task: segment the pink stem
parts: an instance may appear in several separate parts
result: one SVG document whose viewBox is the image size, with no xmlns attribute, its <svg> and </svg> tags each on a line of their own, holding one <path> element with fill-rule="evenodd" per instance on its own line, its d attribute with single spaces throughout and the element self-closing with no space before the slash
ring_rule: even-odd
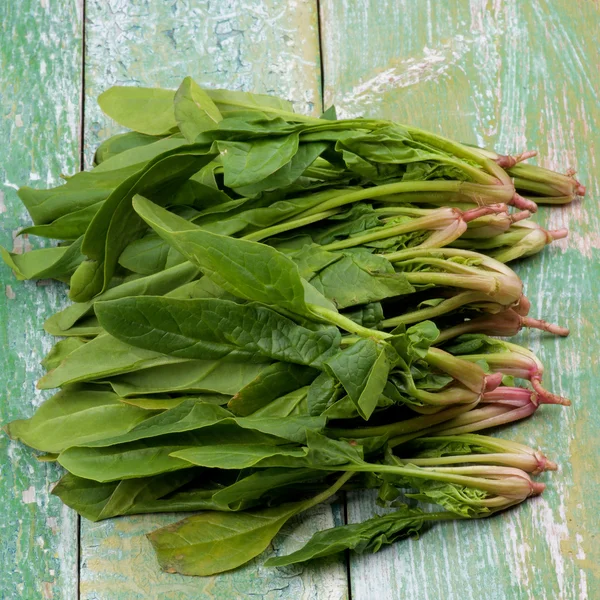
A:
<svg viewBox="0 0 600 600">
<path fill-rule="evenodd" d="M 516 305 L 512 306 L 512 310 L 514 310 L 518 314 L 522 316 L 528 315 L 531 305 L 529 299 L 524 295 L 522 295 Z"/>
<path fill-rule="evenodd" d="M 538 151 L 526 151 L 518 155 L 500 155 L 494 159 L 496 163 L 500 166 L 505 169 L 510 168 L 523 161 L 536 156 Z"/>
<path fill-rule="evenodd" d="M 528 210 L 532 213 L 537 212 L 538 208 L 537 204 L 531 200 L 528 199 L 521 196 L 516 192 L 515 192 L 510 202 L 509 203 L 514 206 L 522 210 Z"/>
<path fill-rule="evenodd" d="M 554 230 L 549 230 L 545 232 L 552 238 L 552 241 L 565 238 L 568 236 L 568 229 L 566 228 L 560 228 L 562 229 Z"/>
<path fill-rule="evenodd" d="M 509 215 L 511 223 L 515 223 L 522 220 L 529 218 L 531 216 L 531 212 L 527 210 L 523 210 L 525 211 L 520 211 Z"/>
<path fill-rule="evenodd" d="M 543 320 L 526 317 L 521 316 L 521 325 L 525 327 L 539 329 L 559 336 L 566 337 L 570 334 L 569 329 L 558 325 L 551 324 Z"/>
<path fill-rule="evenodd" d="M 490 392 L 494 390 L 500 386 L 503 376 L 501 372 L 490 374 L 485 376 L 484 393 Z"/>
<path fill-rule="evenodd" d="M 541 377 L 538 375 L 533 375 L 530 380 L 534 389 L 538 395 L 539 401 L 544 404 L 557 404 L 565 406 L 571 406 L 571 401 L 561 396 L 552 393 L 544 389 L 541 384 Z"/>
<path fill-rule="evenodd" d="M 481 400 L 482 403 L 499 402 L 515 402 L 515 405 L 522 406 L 534 402 L 537 406 L 537 399 L 536 394 L 525 388 L 502 386 L 488 392 L 485 392 Z"/>
<path fill-rule="evenodd" d="M 470 209 L 462 213 L 462 220 L 466 223 L 485 215 L 506 213 L 508 209 L 506 204 L 499 203 Z"/>
<path fill-rule="evenodd" d="M 545 484 L 540 482 L 532 481 L 531 483 L 532 495 L 538 495 L 542 493 L 546 488 Z"/>
</svg>

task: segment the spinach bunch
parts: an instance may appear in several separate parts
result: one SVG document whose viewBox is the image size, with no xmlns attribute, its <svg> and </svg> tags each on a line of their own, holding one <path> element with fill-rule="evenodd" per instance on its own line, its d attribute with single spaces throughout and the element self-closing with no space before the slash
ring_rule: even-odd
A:
<svg viewBox="0 0 600 600">
<path fill-rule="evenodd" d="M 199 511 L 195 515 L 148 535 L 164 570 L 204 576 L 235 568 L 263 552 L 288 519 L 346 490 L 376 489 L 380 505 L 396 510 L 360 523 L 317 532 L 305 547 L 287 556 L 269 558 L 268 565 L 287 565 L 350 549 L 368 553 L 443 520 L 485 517 L 542 492 L 545 486 L 531 478 L 557 466 L 537 450 L 477 432 L 532 416 L 540 403 L 569 404 L 542 387 L 543 363 L 528 349 L 490 336 L 511 336 L 526 326 L 565 336 L 568 330 L 531 317 L 520 279 L 505 263 L 537 252 L 566 231 L 546 231 L 529 219 L 538 202 L 565 204 L 586 191 L 574 178 L 522 163 L 531 153 L 512 157 L 459 143 L 407 125 L 374 119 L 337 120 L 333 109 L 318 118 L 295 114 L 289 102 L 269 96 L 201 88 L 188 77 L 177 90 L 113 87 L 98 98 L 103 110 L 129 131 L 104 141 L 96 151 L 93 168 L 50 190 L 19 189 L 19 194 L 34 223 L 20 233 L 60 240 L 59 245 L 21 254 L 1 252 L 18 279 L 52 278 L 68 284 L 74 303 L 47 319 L 44 330 L 61 338 L 44 359 L 40 389 L 61 388 L 28 419 L 10 422 L 6 432 L 67 469 L 53 493 L 91 521 L 138 513 Z M 442 510 L 425 513 L 416 503 L 436 504 Z"/>
</svg>

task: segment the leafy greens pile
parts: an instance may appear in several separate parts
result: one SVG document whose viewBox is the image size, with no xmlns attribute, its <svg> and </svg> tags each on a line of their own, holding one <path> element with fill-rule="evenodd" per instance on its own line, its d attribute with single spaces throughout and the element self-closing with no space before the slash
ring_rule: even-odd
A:
<svg viewBox="0 0 600 600">
<path fill-rule="evenodd" d="M 61 338 L 42 362 L 47 372 L 37 385 L 42 389 L 61 388 L 30 417 L 7 425 L 9 435 L 44 453 L 40 459 L 59 462 L 67 471 L 52 493 L 90 520 L 140 513 L 198 511 L 195 515 L 148 535 L 163 570 L 205 576 L 238 567 L 263 551 L 287 520 L 346 489 L 378 489 L 378 503 L 396 510 L 359 523 L 319 532 L 298 552 L 268 559 L 267 565 L 286 565 L 351 549 L 371 553 L 436 521 L 485 517 L 540 493 L 545 487 L 531 477 L 557 466 L 536 449 L 477 432 L 528 417 L 542 403 L 569 404 L 542 387 L 543 365 L 529 349 L 491 336 L 510 336 L 527 326 L 566 336 L 569 331 L 531 317 L 520 279 L 505 263 L 538 252 L 567 231 L 547 231 L 528 219 L 539 203 L 566 204 L 586 190 L 572 177 L 521 163 L 532 155 L 508 156 L 465 145 L 413 127 L 374 119 L 337 120 L 333 108 L 317 118 L 292 113 L 291 104 L 276 97 L 201 88 L 188 77 L 177 90 L 113 87 L 98 98 L 103 111 L 131 131 L 108 138 L 96 151 L 94 169 L 66 178 L 65 184 L 49 190 L 19 189 L 19 195 L 34 222 L 20 233 L 61 240 L 58 245 L 15 255 L 3 249 L 1 255 L 19 279 L 52 278 L 68 284 L 72 304 L 46 320 L 45 331 Z M 418 503 L 437 505 L 437 512 L 424 511 Z"/>
</svg>

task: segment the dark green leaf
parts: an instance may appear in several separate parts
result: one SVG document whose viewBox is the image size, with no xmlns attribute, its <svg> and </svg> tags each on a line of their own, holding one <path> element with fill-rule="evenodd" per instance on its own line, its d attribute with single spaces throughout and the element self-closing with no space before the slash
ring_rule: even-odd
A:
<svg viewBox="0 0 600 600">
<path fill-rule="evenodd" d="M 317 376 L 318 371 L 309 367 L 287 363 L 277 362 L 264 369 L 256 378 L 235 394 L 228 404 L 228 408 L 236 415 L 247 416 L 266 406 L 273 401 L 282 396 L 307 385 Z"/>
<path fill-rule="evenodd" d="M 424 523 L 425 514 L 420 509 L 410 509 L 405 506 L 400 510 L 386 515 L 378 515 L 361 523 L 350 524 L 320 531 L 314 534 L 304 547 L 288 555 L 269 558 L 264 565 L 277 567 L 285 566 L 331 555 L 350 549 L 360 553 L 370 552 L 375 553 L 384 545 L 393 543 L 401 538 L 417 535 Z"/>
<path fill-rule="evenodd" d="M 101 324 L 110 333 L 122 341 L 143 348 L 156 350 L 176 357 L 194 359 L 216 359 L 227 358 L 234 361 L 255 361 L 262 362 L 267 358 L 318 367 L 338 350 L 340 341 L 339 331 L 333 327 L 312 331 L 296 324 L 289 319 L 263 306 L 255 304 L 241 304 L 219 299 L 204 299 L 184 300 L 163 297 L 139 296 L 97 303 L 95 309 Z"/>
</svg>

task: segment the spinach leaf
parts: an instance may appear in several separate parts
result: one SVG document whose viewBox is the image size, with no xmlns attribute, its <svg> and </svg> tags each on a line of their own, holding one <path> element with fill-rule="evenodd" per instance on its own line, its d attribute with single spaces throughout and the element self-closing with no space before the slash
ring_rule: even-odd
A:
<svg viewBox="0 0 600 600">
<path fill-rule="evenodd" d="M 195 83 L 191 77 L 185 77 L 174 97 L 174 114 L 178 127 L 185 137 L 190 143 L 195 141 L 199 134 L 207 130 L 215 128 L 218 122 L 222 120 L 222 116 L 219 110 L 207 93 Z"/>
<path fill-rule="evenodd" d="M 157 156 L 120 184 L 106 199 L 100 210 L 95 215 L 87 230 L 83 240 L 82 251 L 91 259 L 81 264 L 71 279 L 70 298 L 76 301 L 87 301 L 97 294 L 106 290 L 114 272 L 120 254 L 131 240 L 139 238 L 145 226 L 132 208 L 131 200 L 135 194 L 151 190 L 155 194 L 160 193 L 161 189 L 181 183 L 213 159 L 214 155 L 207 146 L 190 145 L 165 152 Z"/>
<path fill-rule="evenodd" d="M 240 513 L 213 513 L 209 512 L 190 517 L 172 525 L 159 529 L 148 536 L 157 555 L 161 568 L 168 572 L 177 572 L 182 574 L 207 576 L 236 568 L 258 555 L 265 549 L 287 520 L 298 513 L 306 510 L 335 494 L 349 478 L 351 474 L 344 474 L 327 490 L 310 499 L 255 511 Z"/>
<path fill-rule="evenodd" d="M 320 415 L 332 404 L 333 404 L 340 394 L 340 387 L 337 379 L 326 372 L 322 372 L 312 383 L 308 389 L 307 396 L 307 400 L 308 410 L 310 415 Z"/>
<path fill-rule="evenodd" d="M 115 392 L 122 397 L 136 396 L 142 394 L 148 395 L 170 393 L 213 393 L 231 396 L 237 393 L 246 385 L 252 381 L 268 368 L 269 363 L 234 362 L 224 361 L 185 360 L 180 362 L 166 362 L 166 364 L 132 371 L 125 374 L 113 377 L 107 380 Z"/>
<path fill-rule="evenodd" d="M 263 362 L 267 358 L 318 367 L 338 350 L 341 337 L 337 328 L 329 327 L 312 331 L 301 326 L 276 312 L 258 304 L 241 304 L 219 299 L 202 299 L 184 300 L 164 297 L 138 296 L 96 303 L 96 312 L 102 326 L 118 339 L 141 348 L 151 349 L 181 358 L 227 359 L 234 361 L 252 361 Z"/>
<path fill-rule="evenodd" d="M 69 354 L 58 367 L 50 371 L 38 381 L 39 389 L 49 389 L 76 382 L 89 381 L 163 364 L 180 362 L 184 360 L 164 355 L 160 353 L 133 347 L 118 340 L 108 334 L 104 334 L 97 337 Z"/>
<path fill-rule="evenodd" d="M 54 278 L 60 280 L 67 280 L 84 258 L 81 251 L 82 238 L 68 246 L 62 246 L 35 250 L 22 254 L 11 253 L 0 246 L 0 253 L 4 261 L 13 271 L 17 279 L 21 280 Z"/>
<path fill-rule="evenodd" d="M 281 136 L 269 138 L 262 140 L 256 140 L 251 143 L 231 141 L 219 143 L 225 176 L 225 185 L 233 189 L 253 185 L 264 180 L 290 162 L 298 151 L 299 145 L 299 137 L 297 133 L 287 136 Z"/>
<path fill-rule="evenodd" d="M 46 452 L 59 453 L 68 448 L 124 433 L 132 429 L 139 423 L 151 417 L 152 413 L 134 406 L 123 404 L 113 392 L 66 388 L 44 402 L 30 419 L 13 421 L 5 428 L 11 438 L 20 440 L 33 448 Z"/>
<path fill-rule="evenodd" d="M 66 473 L 52 490 L 52 494 L 57 496 L 67 505 L 89 520 L 97 521 L 126 514 L 135 514 L 139 512 L 145 512 L 144 507 L 187 484 L 199 474 L 193 469 L 189 469 L 150 477 L 103 483 L 78 477 L 70 473 Z"/>
<path fill-rule="evenodd" d="M 309 415 L 307 403 L 307 393 L 309 388 L 305 386 L 280 397 L 251 414 L 257 417 L 277 417 L 281 418 L 296 415 Z"/>
<path fill-rule="evenodd" d="M 152 136 L 132 131 L 130 132 L 114 135 L 100 143 L 94 155 L 94 164 L 97 165 L 122 152 L 135 148 L 140 148 L 146 145 L 151 144 L 161 139 L 156 136 Z"/>
<path fill-rule="evenodd" d="M 412 294 L 416 290 L 407 280 L 403 273 L 395 273 L 392 265 L 385 258 L 365 252 L 355 252 L 345 256 L 322 270 L 308 281 L 327 298 L 333 301 L 338 308 L 342 308 L 375 302 L 399 295 Z"/>
<path fill-rule="evenodd" d="M 129 280 L 110 288 L 92 300 L 71 305 L 49 318 L 45 323 L 46 331 L 54 335 L 63 335 L 84 317 L 94 314 L 94 307 L 97 301 L 111 300 L 128 296 L 161 295 L 172 291 L 194 280 L 201 275 L 200 269 L 187 262 L 146 277 L 141 277 Z"/>
<path fill-rule="evenodd" d="M 42 360 L 41 363 L 45 370 L 48 371 L 54 369 L 70 354 L 74 351 L 87 343 L 87 339 L 76 337 L 70 337 L 56 342 L 52 348 Z"/>
<path fill-rule="evenodd" d="M 49 223 L 45 224 L 35 225 L 23 228 L 19 233 L 19 235 L 29 234 L 52 239 L 69 240 L 76 240 L 84 235 L 91 221 L 102 205 L 103 199 L 82 208 L 61 216 Z"/>
<path fill-rule="evenodd" d="M 418 509 L 413 509 L 403 506 L 400 510 L 384 515 L 378 515 L 361 523 L 350 524 L 316 532 L 302 548 L 288 555 L 268 558 L 264 566 L 285 566 L 331 555 L 350 549 L 359 553 L 376 552 L 385 544 L 391 544 L 402 538 L 417 535 L 422 528 L 425 521 L 434 517 L 440 517 L 436 514 L 430 515 Z"/>
<path fill-rule="evenodd" d="M 326 363 L 327 370 L 341 382 L 349 396 L 355 404 L 360 416 L 367 420 L 375 409 L 386 384 L 391 365 L 389 358 L 389 351 L 385 344 L 378 343 L 371 339 L 361 339 L 350 347 L 340 352 Z"/>
<path fill-rule="evenodd" d="M 297 268 L 291 260 L 274 249 L 259 243 L 225 237 L 195 228 L 186 221 L 159 207 L 141 196 L 134 198 L 134 207 L 137 212 L 157 233 L 181 252 L 187 259 L 200 267 L 205 274 L 221 287 L 239 297 L 256 301 L 308 316 L 313 315 L 308 303 L 323 305 L 330 310 L 334 310 L 333 306 L 305 281 L 301 279 Z"/>
<path fill-rule="evenodd" d="M 174 456 L 180 451 L 208 446 L 218 448 L 223 439 L 227 439 L 240 447 L 260 444 L 271 445 L 289 444 L 287 441 L 252 430 L 244 430 L 236 425 L 226 424 L 217 424 L 197 431 L 190 431 L 156 437 L 105 447 L 71 447 L 62 452 L 58 458 L 58 462 L 69 471 L 78 476 L 99 481 L 110 481 L 150 476 L 192 467 L 192 463 Z"/>
<path fill-rule="evenodd" d="M 273 401 L 282 396 L 310 384 L 319 372 L 313 368 L 287 363 L 277 362 L 264 369 L 258 376 L 235 394 L 228 403 L 228 408 L 235 414 L 241 416 L 247 416 L 266 406 Z"/>
<path fill-rule="evenodd" d="M 121 125 L 140 133 L 151 135 L 163 135 L 178 125 L 174 115 L 173 104 L 175 94 L 174 90 L 167 90 L 159 88 L 131 87 L 127 86 L 113 86 L 98 96 L 98 103 L 103 112 Z"/>
</svg>

